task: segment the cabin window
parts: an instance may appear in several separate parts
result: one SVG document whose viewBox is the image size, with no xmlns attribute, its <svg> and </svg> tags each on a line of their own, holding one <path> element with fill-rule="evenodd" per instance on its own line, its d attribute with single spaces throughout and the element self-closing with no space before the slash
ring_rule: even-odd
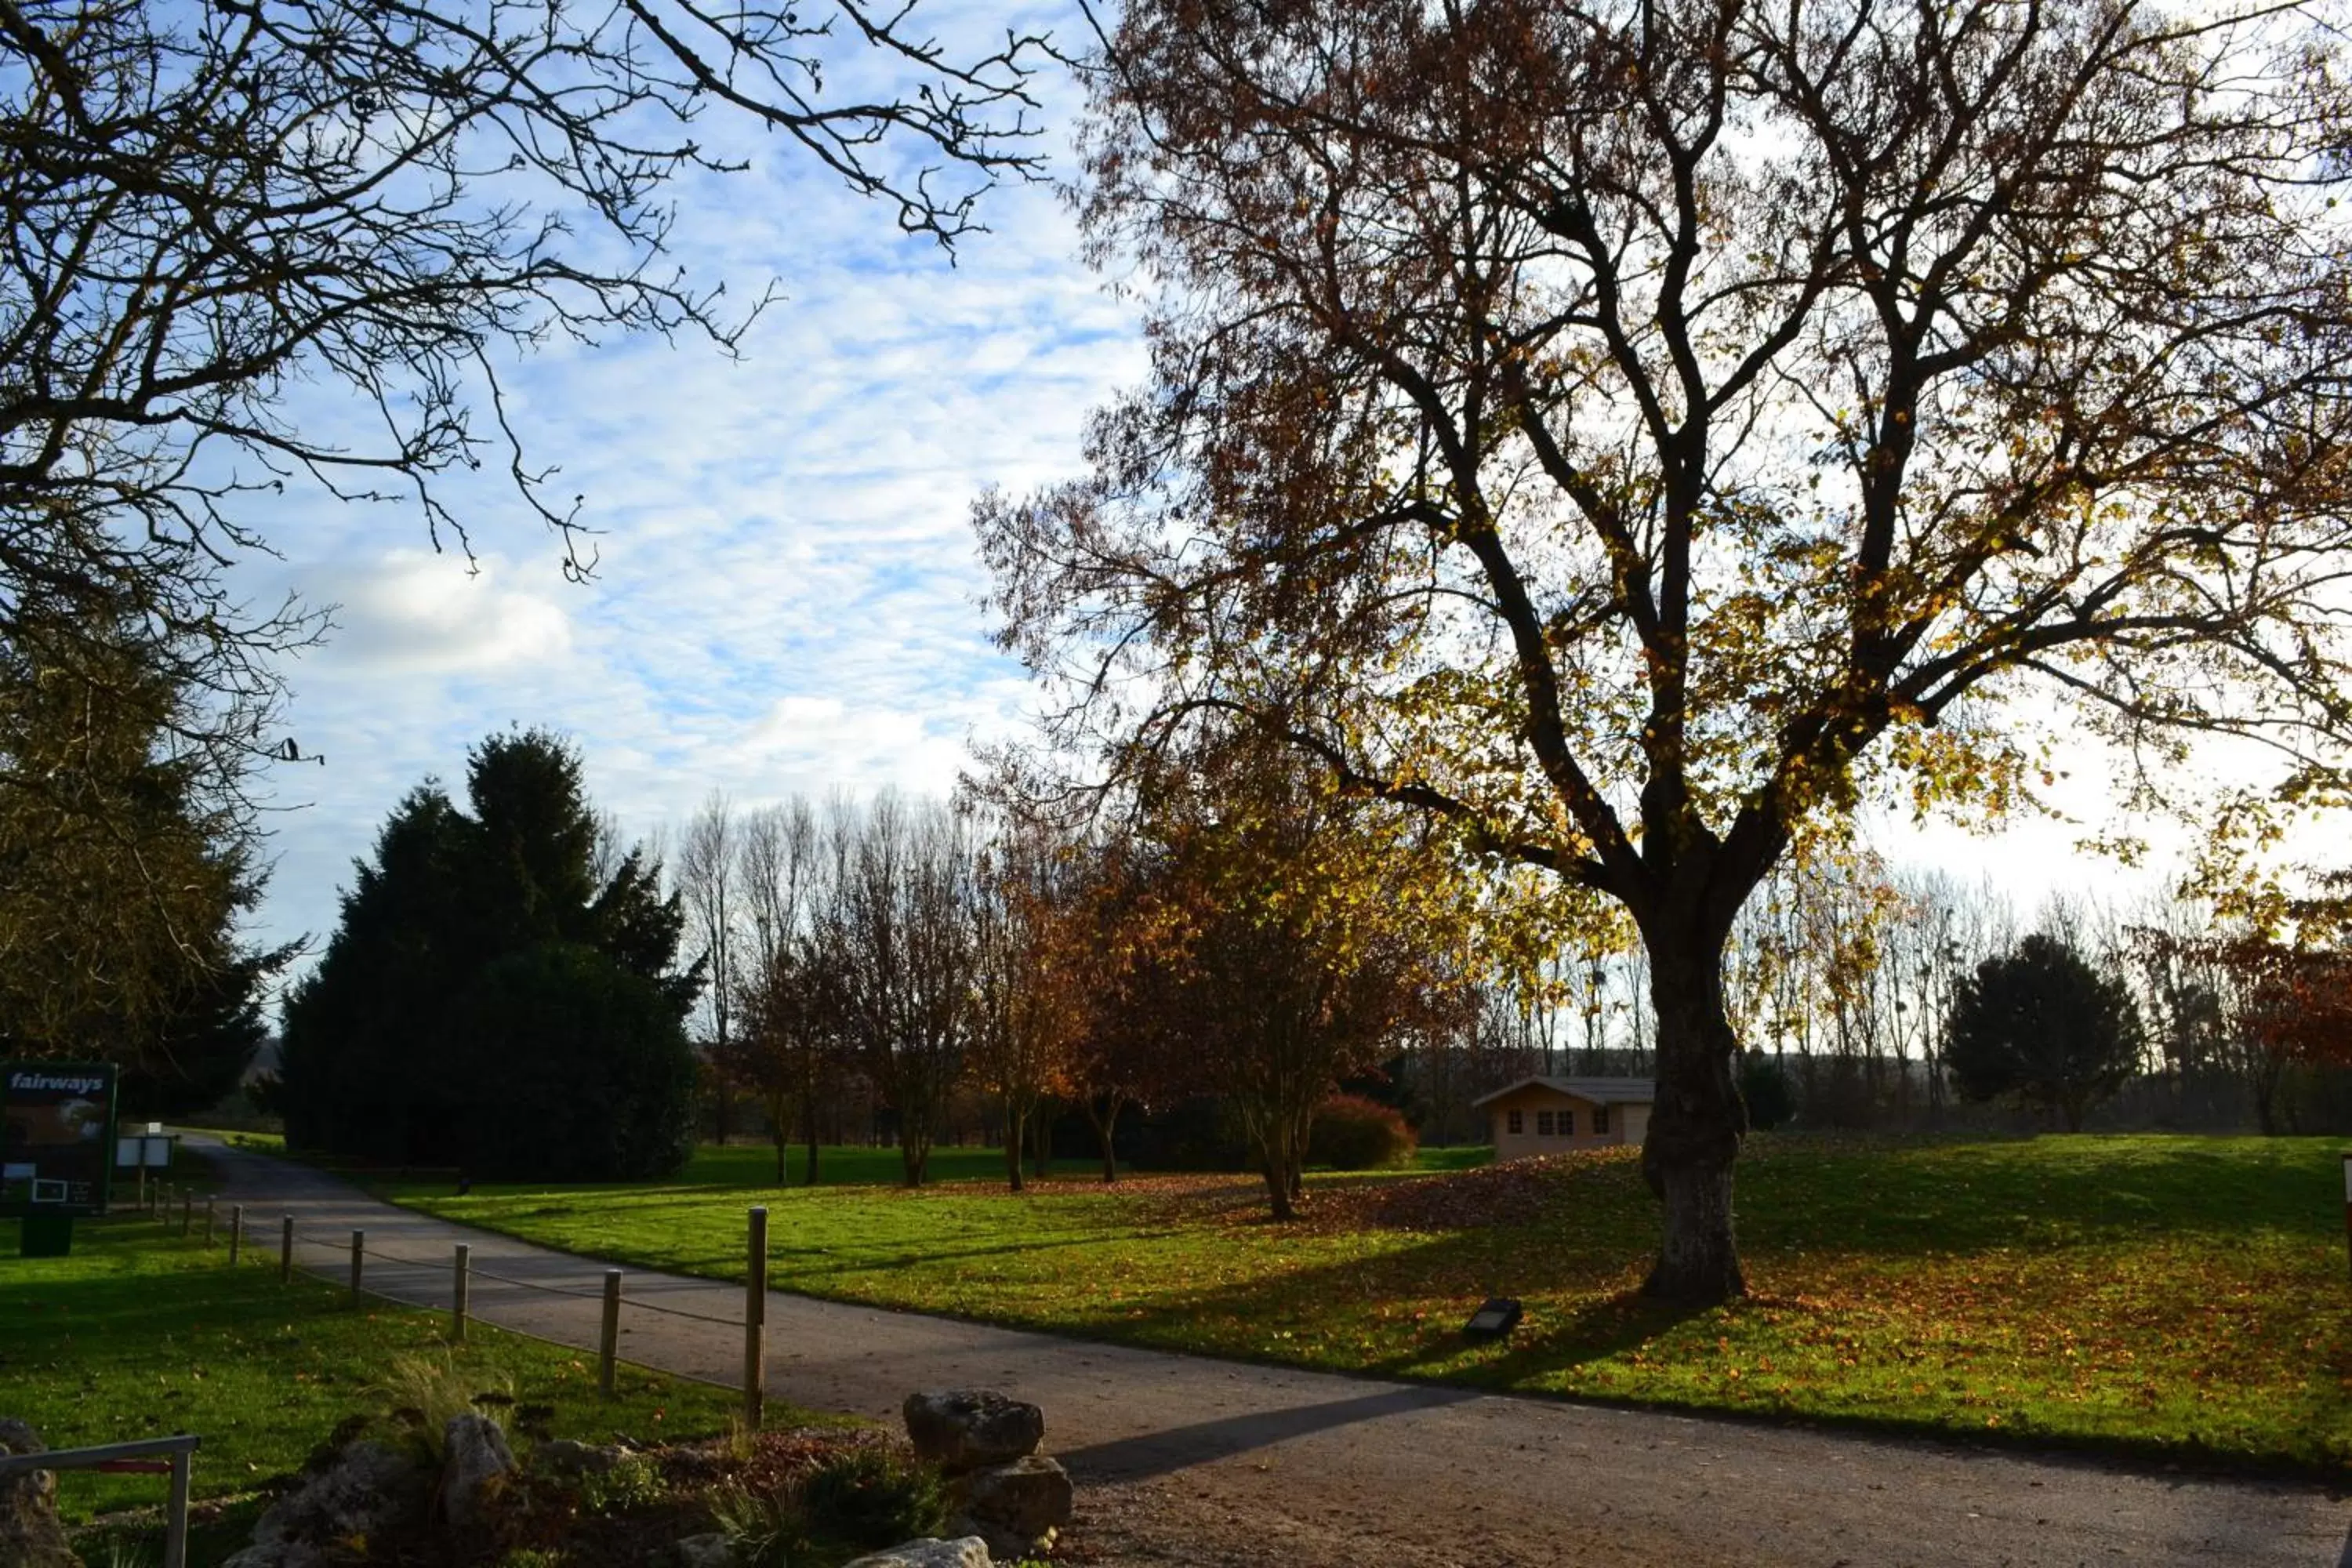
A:
<svg viewBox="0 0 2352 1568">
<path fill-rule="evenodd" d="M 1592 1121 L 1592 1131 L 1596 1135 L 1606 1134 L 1609 1131 L 1609 1109 L 1605 1106 L 1595 1107 Z"/>
<path fill-rule="evenodd" d="M 1512 1110 L 1507 1112 L 1507 1131 L 1511 1134 L 1520 1134 L 1523 1131 L 1523 1111 L 1517 1110 Z"/>
<path fill-rule="evenodd" d="M 1575 1113 L 1571 1109 L 1559 1112 L 1559 1132 L 1561 1137 L 1573 1137 L 1575 1132 Z"/>
<path fill-rule="evenodd" d="M 1537 1131 L 1538 1135 L 1548 1137 L 1553 1135 L 1554 1128 L 1554 1117 L 1551 1111 L 1538 1111 L 1537 1116 Z"/>
</svg>

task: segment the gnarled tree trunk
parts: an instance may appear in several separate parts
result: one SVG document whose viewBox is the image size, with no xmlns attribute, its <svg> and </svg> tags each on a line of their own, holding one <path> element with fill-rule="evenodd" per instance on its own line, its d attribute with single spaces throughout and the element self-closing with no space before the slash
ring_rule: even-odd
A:
<svg viewBox="0 0 2352 1568">
<path fill-rule="evenodd" d="M 1664 1208 L 1664 1235 L 1659 1255 L 1643 1288 L 1645 1295 L 1679 1304 L 1706 1305 L 1744 1294 L 1745 1285 L 1738 1257 L 1733 1210 L 1733 1166 L 1748 1123 L 1736 1079 L 1737 1042 L 1725 1005 L 1721 977 L 1721 946 L 1679 935 L 1649 940 L 1653 1001 L 1657 1021 L 1656 1094 L 1643 1151 L 1643 1175 Z"/>
</svg>

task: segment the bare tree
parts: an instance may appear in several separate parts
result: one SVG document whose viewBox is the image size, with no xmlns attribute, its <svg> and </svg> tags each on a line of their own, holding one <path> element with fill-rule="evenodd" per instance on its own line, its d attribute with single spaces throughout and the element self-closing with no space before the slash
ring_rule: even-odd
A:
<svg viewBox="0 0 2352 1568">
<path fill-rule="evenodd" d="M 439 541 L 464 542 L 465 524 L 437 499 L 436 477 L 490 463 L 505 469 L 530 507 L 564 537 L 568 568 L 586 571 L 575 497 L 526 457 L 498 370 L 509 351 L 635 331 L 705 337 L 729 352 L 768 293 L 723 300 L 726 279 L 692 278 L 668 260 L 683 184 L 749 166 L 714 148 L 713 120 L 768 130 L 893 212 L 900 227 L 949 243 L 970 231 L 987 186 L 1038 170 L 1028 84 L 1045 41 L 1014 33 L 960 55 L 926 39 L 913 5 L 876 12 L 855 0 L 716 5 L 698 0 L 493 0 L 387 5 L 333 0 L 180 5 L 165 0 L 10 0 L 0 20 L 0 636 L 29 598 L 105 600 L 149 620 L 159 643 L 203 651 L 205 677 L 228 692 L 273 692 L 268 656 L 313 637 L 320 621 L 289 604 L 249 611 L 223 588 L 220 563 L 268 546 L 246 518 L 246 498 L 302 482 L 322 499 L 404 500 Z M 827 73 L 863 58 L 896 79 L 880 96 L 829 88 Z M 214 737 L 261 750 L 265 739 L 229 729 Z M 344 393 L 356 407 L 320 406 L 319 390 Z"/>
<path fill-rule="evenodd" d="M 1666 1216 L 1650 1291 L 1700 1303 L 1740 1291 L 1731 1175 L 1745 1128 L 1720 961 L 1740 908 L 1807 825 L 1871 795 L 1990 815 L 2031 795 L 2052 704 L 2123 749 L 2128 807 L 2170 805 L 2182 738 L 2221 733 L 2270 748 L 2298 789 L 2331 788 L 2351 731 L 2352 302 L 2336 203 L 2349 184 L 2340 19 L 2328 0 L 2179 9 L 2126 0 L 1496 0 L 1466 8 L 1382 0 L 1135 0 L 1103 37 L 1082 209 L 1097 249 L 1162 283 L 1149 384 L 1097 420 L 1089 480 L 979 510 L 1009 645 L 1062 684 L 1055 743 L 1129 758 L 1239 714 L 1315 758 L 1346 786 L 1453 819 L 1488 854 L 1544 868 L 1618 900 L 1642 933 L 1659 1057 L 1643 1165 Z"/>
<path fill-rule="evenodd" d="M 815 816 L 805 798 L 794 797 L 748 814 L 739 835 L 738 872 L 751 944 L 740 981 L 743 1019 L 734 1058 L 736 1075 L 759 1093 L 771 1127 L 779 1185 L 786 1179 L 786 1153 L 797 1118 L 806 1140 L 806 1184 L 815 1185 L 820 1169 L 818 1098 L 832 1056 L 832 1031 L 827 1018 L 814 919 L 824 893 L 819 880 L 824 871 Z"/>
<path fill-rule="evenodd" d="M 1086 878 L 1093 863 L 1086 846 L 1063 840 L 1044 824 L 999 817 L 992 820 L 980 856 L 972 916 L 976 1011 L 971 1065 L 1003 1112 L 1007 1180 L 1012 1191 L 1023 1191 L 1023 1157 L 1045 1106 L 1070 1088 L 1072 1061 L 1080 1041 L 1094 1026 L 1097 988 L 1105 972 Z"/>
<path fill-rule="evenodd" d="M 679 843 L 675 876 L 693 941 L 699 945 L 709 983 L 705 997 L 709 1026 L 702 1044 L 706 1075 L 714 1102 L 714 1138 L 723 1145 L 729 1137 L 733 1086 L 730 1081 L 734 1040 L 731 1029 L 743 978 L 739 950 L 744 911 L 738 898 L 739 858 L 742 845 L 732 806 L 724 795 L 714 791 L 688 824 Z"/>
<path fill-rule="evenodd" d="M 886 791 L 863 811 L 837 803 L 826 824 L 827 897 L 817 920 L 817 936 L 833 1017 L 847 1047 L 897 1117 L 906 1184 L 921 1185 L 944 1103 L 961 1075 L 975 1021 L 972 938 L 973 856 L 969 827 L 958 815 L 933 802 L 912 802 Z"/>
</svg>

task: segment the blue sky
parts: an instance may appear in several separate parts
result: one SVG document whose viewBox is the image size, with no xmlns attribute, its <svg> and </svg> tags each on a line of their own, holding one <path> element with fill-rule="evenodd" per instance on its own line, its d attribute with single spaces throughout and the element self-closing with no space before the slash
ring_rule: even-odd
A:
<svg viewBox="0 0 2352 1568">
<path fill-rule="evenodd" d="M 1135 311 L 1076 261 L 1073 225 L 1050 187 L 1002 188 L 954 257 L 896 231 L 889 209 L 859 200 L 786 142 L 737 132 L 752 172 L 679 189 L 677 257 L 691 272 L 750 293 L 772 274 L 785 296 L 745 337 L 740 362 L 688 342 L 561 345 L 510 368 L 510 402 L 537 462 L 562 465 L 558 491 L 583 494 L 602 565 L 588 584 L 563 580 L 559 545 L 504 484 L 483 474 L 446 489 L 471 534 L 474 558 L 434 548 L 414 510 L 292 496 L 255 519 L 281 558 L 240 563 L 236 585 L 256 600 L 289 589 L 337 611 L 330 640 L 291 664 L 288 730 L 326 765 L 279 768 L 273 778 L 275 873 L 255 933 L 274 941 L 332 929 L 336 890 L 399 795 L 429 773 L 455 779 L 470 742 L 512 722 L 567 731 L 584 751 L 593 795 L 639 834 L 682 816 L 713 789 L 750 805 L 800 790 L 950 787 L 970 738 L 1009 725 L 1027 695 L 1020 670 L 989 647 L 967 509 L 985 484 L 1024 488 L 1074 469 L 1086 412 L 1144 369 Z M 1006 20 L 1003 7 L 925 7 L 940 36 Z M 294 406 L 314 430 L 351 416 L 329 387 L 309 387 Z M 1067 130 L 1076 93 L 1055 81 L 1047 108 L 1056 132 Z"/>
<path fill-rule="evenodd" d="M 281 557 L 239 563 L 238 587 L 260 600 L 288 589 L 336 610 L 336 632 L 292 667 L 288 730 L 327 765 L 278 770 L 274 876 L 254 934 L 273 942 L 333 928 L 336 891 L 398 797 L 427 773 L 456 779 L 468 744 L 507 724 L 541 724 L 570 734 L 584 751 L 594 796 L 640 835 L 679 821 L 714 790 L 751 805 L 796 791 L 949 788 L 972 739 L 1014 724 L 1028 694 L 1020 670 L 989 647 L 967 508 L 988 483 L 1019 489 L 1075 470 L 1087 411 L 1144 372 L 1136 307 L 1076 262 L 1073 224 L 1049 186 L 1000 189 L 955 257 L 896 232 L 887 209 L 859 200 L 786 142 L 738 135 L 751 173 L 680 188 L 677 258 L 692 273 L 749 291 L 773 275 L 785 297 L 745 338 L 740 362 L 688 342 L 562 345 L 510 368 L 511 405 L 536 461 L 562 466 L 558 491 L 582 493 L 602 564 L 592 583 L 566 583 L 557 543 L 499 479 L 470 476 L 444 492 L 472 534 L 473 555 L 434 548 L 415 512 L 294 496 L 256 519 Z M 2074 829 L 2036 822 L 1991 841 L 1889 825 L 1875 836 L 1892 858 L 1993 871 L 2027 907 L 2048 891 L 2121 883 L 2067 853 Z M 1006 23 L 1001 7 L 926 7 L 942 37 Z M 294 405 L 314 430 L 352 416 L 327 388 L 311 387 Z M 1046 119 L 1066 132 L 1076 94 L 1051 83 Z M 1050 25 L 1075 37 L 1076 13 L 1052 13 Z M 1070 166 L 1059 137 L 1049 142 L 1059 174 Z"/>
</svg>

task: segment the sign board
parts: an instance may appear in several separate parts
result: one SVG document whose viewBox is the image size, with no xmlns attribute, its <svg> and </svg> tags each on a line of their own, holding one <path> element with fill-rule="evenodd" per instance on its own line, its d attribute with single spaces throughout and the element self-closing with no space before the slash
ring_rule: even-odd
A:
<svg viewBox="0 0 2352 1568">
<path fill-rule="evenodd" d="M 167 1168 L 172 1164 L 176 1134 L 124 1134 L 116 1140 L 115 1166 L 121 1168 L 142 1167 Z"/>
<path fill-rule="evenodd" d="M 114 1150 L 116 1070 L 111 1065 L 17 1061 L 0 1063 L 0 1215 L 96 1215 L 105 1211 Z"/>
</svg>

